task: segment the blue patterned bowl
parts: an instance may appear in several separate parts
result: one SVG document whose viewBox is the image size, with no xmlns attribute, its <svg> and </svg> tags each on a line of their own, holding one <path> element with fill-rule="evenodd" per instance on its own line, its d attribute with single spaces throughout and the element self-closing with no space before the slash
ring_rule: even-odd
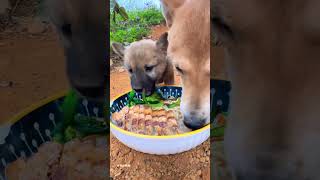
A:
<svg viewBox="0 0 320 180">
<path fill-rule="evenodd" d="M 182 152 L 187 151 L 199 145 L 203 142 L 209 138 L 210 132 L 210 124 L 198 130 L 176 135 L 160 136 L 144 135 L 131 132 L 122 129 L 110 122 L 110 129 L 113 135 L 120 141 L 124 144 L 131 148 L 141 152 L 152 154 L 156 154 L 160 155 L 181 153 Z M 182 88 L 175 86 L 161 86 L 156 89 L 160 95 L 161 93 L 164 98 L 173 97 L 177 98 L 182 96 Z M 115 112 L 119 111 L 128 104 L 128 92 L 120 96 L 114 100 L 111 104 L 111 114 Z M 136 97 L 142 99 L 141 95 L 136 94 Z"/>
<path fill-rule="evenodd" d="M 62 112 L 60 108 L 66 94 L 66 92 L 64 92 L 50 98 L 44 100 L 37 104 L 32 106 L 19 114 L 6 124 L 4 125 L 0 125 L 0 180 L 5 179 L 5 167 L 10 163 L 21 157 L 28 157 L 37 152 L 38 147 L 45 142 L 52 141 L 52 132 L 55 126 L 59 123 L 62 118 Z M 89 101 L 85 99 L 81 99 L 77 109 L 78 114 L 87 115 L 85 116 L 103 117 L 103 104 L 98 103 Z"/>
</svg>

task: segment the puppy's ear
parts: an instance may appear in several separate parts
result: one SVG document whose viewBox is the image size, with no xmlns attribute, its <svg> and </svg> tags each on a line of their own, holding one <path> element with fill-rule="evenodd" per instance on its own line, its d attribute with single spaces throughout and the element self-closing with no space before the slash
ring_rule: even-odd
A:
<svg viewBox="0 0 320 180">
<path fill-rule="evenodd" d="M 111 45 L 112 48 L 114 52 L 120 56 L 122 59 L 124 56 L 125 47 L 120 43 L 114 42 L 113 42 Z"/>
<path fill-rule="evenodd" d="M 159 39 L 156 43 L 157 49 L 158 47 L 161 51 L 166 52 L 168 47 L 168 34 L 167 32 L 163 34 L 162 34 Z"/>
<path fill-rule="evenodd" d="M 162 11 L 164 18 L 165 16 L 166 23 L 168 27 L 171 27 L 173 22 L 175 10 L 181 6 L 182 5 L 183 5 L 186 0 L 161 0 L 162 6 Z"/>
</svg>

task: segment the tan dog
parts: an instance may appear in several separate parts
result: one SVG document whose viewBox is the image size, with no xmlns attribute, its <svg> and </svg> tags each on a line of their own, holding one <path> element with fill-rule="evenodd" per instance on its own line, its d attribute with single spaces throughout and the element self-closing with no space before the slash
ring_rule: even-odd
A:
<svg viewBox="0 0 320 180">
<path fill-rule="evenodd" d="M 146 95 L 150 95 L 154 92 L 156 84 L 164 82 L 165 84 L 170 85 L 174 84 L 174 71 L 173 67 L 171 63 L 167 57 L 167 51 L 168 43 L 167 38 L 168 34 L 164 33 L 157 42 L 150 40 L 142 40 L 135 42 L 131 43 L 128 47 L 124 47 L 121 43 L 113 43 L 112 46 L 113 50 L 124 59 L 124 64 L 130 75 L 131 85 L 134 90 L 139 92 L 145 89 Z"/>
<path fill-rule="evenodd" d="M 314 0 L 299 1 L 293 0 L 271 0 L 267 1 L 259 0 L 213 0 L 213 7 L 212 26 L 220 44 L 224 45 L 228 75 L 232 83 L 231 114 L 225 138 L 225 147 L 229 164 L 237 180 L 320 180 L 320 123 L 319 119 L 320 95 L 320 25 L 319 21 L 320 13 L 320 1 Z"/>
<path fill-rule="evenodd" d="M 167 23 L 170 28 L 168 41 L 169 39 L 168 55 L 172 60 L 173 64 L 182 77 L 183 95 L 182 94 L 181 110 L 184 115 L 184 123 L 190 128 L 197 129 L 202 127 L 210 122 L 210 0 L 162 0 L 165 15 Z"/>
</svg>

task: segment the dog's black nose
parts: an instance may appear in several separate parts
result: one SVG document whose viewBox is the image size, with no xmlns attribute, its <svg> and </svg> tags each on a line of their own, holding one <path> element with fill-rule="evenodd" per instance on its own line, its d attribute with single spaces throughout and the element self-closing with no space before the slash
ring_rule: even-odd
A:
<svg viewBox="0 0 320 180">
<path fill-rule="evenodd" d="M 142 89 L 134 89 L 135 92 L 140 93 L 142 92 Z"/>
<path fill-rule="evenodd" d="M 189 128 L 193 130 L 196 130 L 201 128 L 205 125 L 206 119 L 204 118 L 199 118 L 193 115 L 191 116 L 184 116 L 184 120 L 183 121 L 185 125 Z"/>
<path fill-rule="evenodd" d="M 76 87 L 76 90 L 83 96 L 89 98 L 99 98 L 104 97 L 105 93 L 105 88 L 102 86 L 95 86 L 91 87 Z"/>
</svg>

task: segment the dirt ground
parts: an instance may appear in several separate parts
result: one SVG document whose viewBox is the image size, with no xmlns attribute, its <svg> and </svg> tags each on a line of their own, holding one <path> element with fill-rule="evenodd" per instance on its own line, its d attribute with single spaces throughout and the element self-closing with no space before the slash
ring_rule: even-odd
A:
<svg viewBox="0 0 320 180">
<path fill-rule="evenodd" d="M 13 32 L 2 32 L 0 35 L 0 105 L 1 109 L 0 114 L 0 124 L 11 118 L 16 114 L 32 104 L 69 88 L 65 74 L 64 56 L 62 48 L 59 45 L 57 37 L 53 32 L 49 32 L 33 36 L 27 33 L 22 33 L 16 34 Z"/>
<path fill-rule="evenodd" d="M 196 148 L 187 152 L 175 155 L 162 156 L 145 154 L 136 151 L 129 148 L 124 145 L 111 135 L 110 157 L 111 175 L 114 179 L 161 179 L 165 180 L 192 179 L 210 179 L 210 141 L 208 140 Z M 130 83 L 128 74 L 122 69 L 118 67 L 118 71 L 111 72 L 110 81 L 110 97 L 113 98 L 118 95 L 126 92 L 130 90 Z M 158 26 L 153 28 L 151 39 L 155 39 L 159 38 L 161 34 L 167 30 L 166 26 Z M 178 76 L 176 76 L 176 84 L 180 84 L 180 80 Z"/>
</svg>

